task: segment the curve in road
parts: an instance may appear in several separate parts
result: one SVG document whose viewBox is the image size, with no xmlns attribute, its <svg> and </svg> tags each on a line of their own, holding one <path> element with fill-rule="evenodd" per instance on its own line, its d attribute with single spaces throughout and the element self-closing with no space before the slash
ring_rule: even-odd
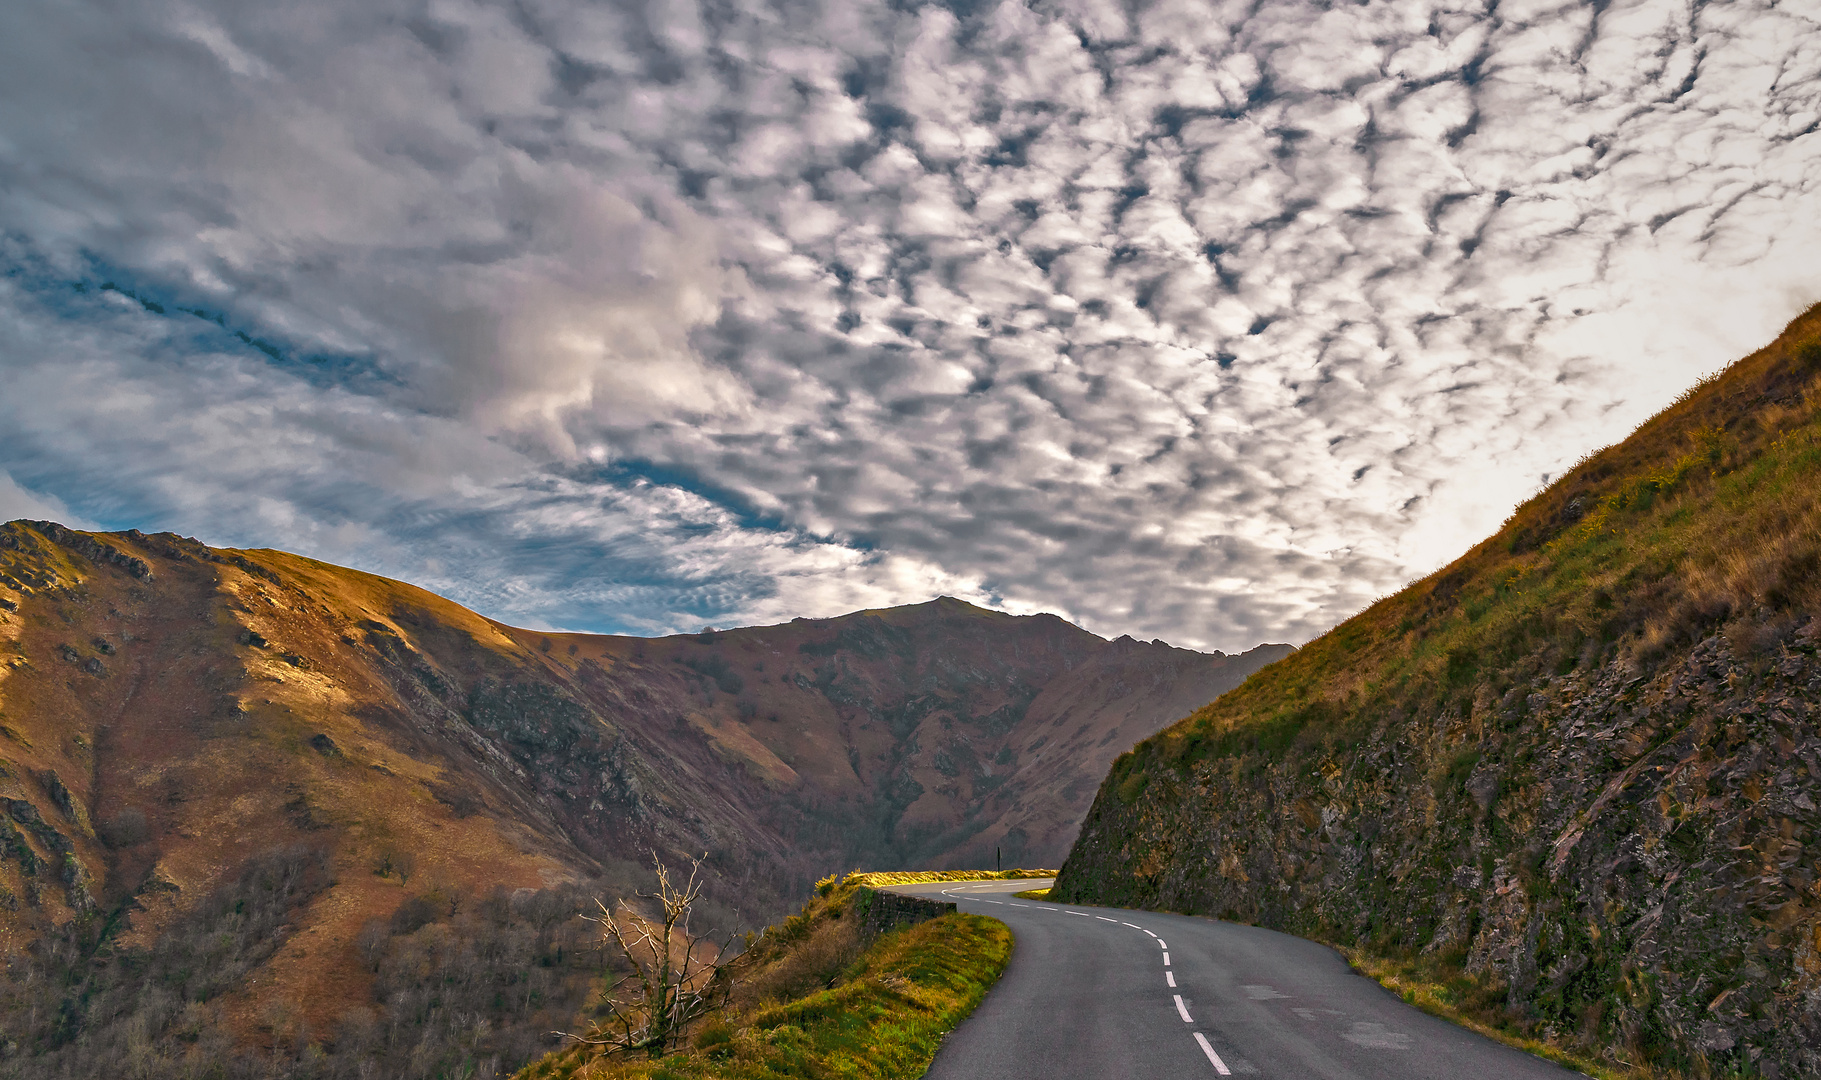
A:
<svg viewBox="0 0 1821 1080">
<path fill-rule="evenodd" d="M 897 886 L 892 891 L 958 902 L 962 910 L 999 917 L 1013 929 L 1017 944 L 1005 973 L 975 1013 L 946 1039 L 926 1076 L 928 1080 L 1126 1080 L 1239 1076 L 1291 1080 L 1562 1080 L 1580 1075 L 1422 1012 L 1353 970 L 1331 948 L 1275 931 L 1196 917 L 1021 900 L 1012 893 L 1045 886 L 1045 879 Z"/>
</svg>

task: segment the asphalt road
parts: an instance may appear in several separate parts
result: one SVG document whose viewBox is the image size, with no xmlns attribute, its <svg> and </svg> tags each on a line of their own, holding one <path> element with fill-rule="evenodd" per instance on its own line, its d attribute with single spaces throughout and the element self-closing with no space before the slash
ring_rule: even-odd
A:
<svg viewBox="0 0 1821 1080">
<path fill-rule="evenodd" d="M 1010 894 L 1048 883 L 995 881 L 895 887 L 893 891 L 957 901 L 962 910 L 998 917 L 1011 927 L 1017 940 L 1008 969 L 975 1013 L 946 1039 L 926 1077 L 930 1080 L 1181 1080 L 1231 1075 L 1288 1080 L 1505 1080 L 1562 1080 L 1580 1075 L 1420 1012 L 1352 969 L 1330 948 L 1273 931 L 1188 916 L 1020 900 Z"/>
</svg>

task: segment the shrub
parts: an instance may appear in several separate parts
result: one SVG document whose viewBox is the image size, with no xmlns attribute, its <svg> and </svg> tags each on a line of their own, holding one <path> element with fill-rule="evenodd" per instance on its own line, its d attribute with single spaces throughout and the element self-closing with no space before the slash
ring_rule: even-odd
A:
<svg viewBox="0 0 1821 1080">
<path fill-rule="evenodd" d="M 1128 805 L 1136 803 L 1148 786 L 1149 782 L 1148 774 L 1143 768 L 1131 770 L 1120 783 L 1117 790 L 1117 794 L 1122 802 Z"/>
<path fill-rule="evenodd" d="M 134 846 L 144 841 L 148 836 L 148 825 L 146 815 L 138 808 L 127 808 L 103 823 L 99 831 L 100 839 L 111 849 L 120 849 Z"/>
<path fill-rule="evenodd" d="M 1821 369 L 1821 339 L 1806 341 L 1797 348 L 1795 355 L 1797 369 L 1804 372 L 1811 372 Z"/>
</svg>

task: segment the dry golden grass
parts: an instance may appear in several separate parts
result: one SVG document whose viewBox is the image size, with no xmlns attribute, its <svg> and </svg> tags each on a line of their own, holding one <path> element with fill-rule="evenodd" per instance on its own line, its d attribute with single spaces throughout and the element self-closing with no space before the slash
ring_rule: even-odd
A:
<svg viewBox="0 0 1821 1080">
<path fill-rule="evenodd" d="M 736 981 L 733 1002 L 736 1010 L 743 1011 L 792 999 L 829 986 L 859 957 L 864 947 L 858 918 L 827 919 L 816 924 L 807 935 L 771 962 L 758 967 L 747 978 Z"/>
<path fill-rule="evenodd" d="M 897 885 L 959 881 L 1006 880 L 1054 877 L 1058 871 L 1039 869 L 1015 869 L 1003 871 L 966 870 L 938 871 L 853 872 L 843 877 L 830 877 L 818 882 L 818 889 L 824 891 L 838 880 L 840 884 L 880 888 Z"/>
</svg>

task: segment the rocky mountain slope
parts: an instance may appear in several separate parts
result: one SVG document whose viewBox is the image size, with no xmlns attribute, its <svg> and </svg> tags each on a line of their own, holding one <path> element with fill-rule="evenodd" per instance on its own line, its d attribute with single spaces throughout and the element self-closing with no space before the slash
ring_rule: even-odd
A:
<svg viewBox="0 0 1821 1080">
<path fill-rule="evenodd" d="M 1499 533 L 1442 571 L 1381 602 L 1114 762 L 1055 888 L 1059 897 L 1211 913 L 1356 945 L 1383 955 L 1426 953 L 1486 992 L 1507 1021 L 1606 1061 L 1696 1075 L 1821 1076 L 1821 621 L 1821 307 L 1796 320 L 1777 341 L 1693 390 L 1622 443 L 1592 456 L 1516 512 Z"/>
<path fill-rule="evenodd" d="M 706 851 L 716 879 L 711 920 L 762 926 L 830 871 L 855 867 L 977 866 L 1058 861 L 1113 755 L 1231 687 L 1287 646 L 1230 657 L 1096 637 L 1053 616 L 1012 617 L 949 600 L 834 619 L 651 640 L 532 632 L 500 625 L 414 587 L 275 551 L 223 551 L 172 535 L 83 534 L 46 522 L 0 526 L 0 964 L 0 1075 L 78 1075 L 137 1052 L 149 1077 L 257 1049 L 268 1063 L 321 1059 L 331 1075 L 366 1062 L 388 1075 L 517 1063 L 574 1016 L 593 971 L 572 915 L 591 893 L 619 894 L 640 884 L 648 848 L 672 860 Z"/>
</svg>

